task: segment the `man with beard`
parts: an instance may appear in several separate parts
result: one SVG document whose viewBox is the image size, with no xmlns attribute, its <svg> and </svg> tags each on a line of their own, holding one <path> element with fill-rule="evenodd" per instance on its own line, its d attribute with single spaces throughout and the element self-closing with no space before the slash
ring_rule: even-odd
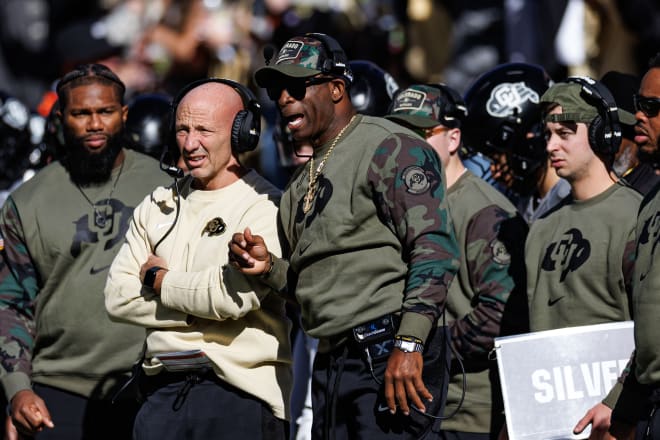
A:
<svg viewBox="0 0 660 440">
<path fill-rule="evenodd" d="M 168 181 L 152 158 L 122 147 L 127 108 L 124 104 L 125 85 L 113 72 L 102 64 L 80 65 L 64 76 L 56 86 L 60 108 L 58 116 L 62 123 L 66 145 L 63 158 L 52 163 L 10 195 L 0 213 L 0 233 L 4 239 L 0 272 L 0 381 L 9 404 L 7 408 L 6 436 L 17 439 L 17 433 L 51 439 L 104 438 L 129 438 L 137 405 L 134 399 L 119 394 L 113 405 L 111 400 L 126 379 L 134 361 L 139 357 L 145 330 L 110 321 L 104 308 L 103 291 L 109 267 L 123 240 L 134 207 L 156 186 Z"/>
<path fill-rule="evenodd" d="M 636 121 L 631 125 L 621 124 L 622 139 L 620 148 L 615 154 L 612 168 L 614 173 L 643 195 L 647 194 L 660 180 L 660 176 L 656 172 L 653 164 L 654 160 L 652 156 L 646 153 L 640 155 L 638 145 L 634 142 Z M 602 77 L 601 81 L 611 92 L 618 107 L 632 113 L 636 113 L 633 96 L 638 92 L 640 84 L 639 78 L 633 75 L 616 71 L 609 71 Z M 640 120 L 644 115 L 640 113 Z"/>
</svg>

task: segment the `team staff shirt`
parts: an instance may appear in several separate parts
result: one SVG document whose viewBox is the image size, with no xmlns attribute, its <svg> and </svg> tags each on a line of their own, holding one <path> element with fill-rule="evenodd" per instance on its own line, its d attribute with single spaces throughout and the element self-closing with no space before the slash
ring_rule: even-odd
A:
<svg viewBox="0 0 660 440">
<path fill-rule="evenodd" d="M 31 381 L 61 389 L 87 397 L 105 397 L 118 377 L 125 378 L 138 355 L 144 339 L 144 330 L 133 326 L 113 322 L 108 318 L 103 302 L 103 289 L 110 264 L 122 244 L 135 206 L 154 188 L 169 181 L 168 175 L 159 170 L 158 162 L 147 156 L 130 150 L 124 150 L 125 157 L 122 169 L 115 169 L 107 183 L 81 188 L 102 216 L 102 222 L 96 222 L 93 208 L 70 179 L 69 174 L 59 162 L 52 163 L 18 188 L 7 200 L 0 215 L 0 231 L 5 242 L 0 271 L 0 376 L 8 400 L 18 391 L 31 388 Z M 106 387 L 96 388 L 102 382 Z"/>
<path fill-rule="evenodd" d="M 638 217 L 637 228 L 638 234 L 637 252 L 633 282 L 634 284 L 633 309 L 635 318 L 636 376 L 640 383 L 657 387 L 660 383 L 660 347 L 658 343 L 658 331 L 660 327 L 658 320 L 660 313 L 660 268 L 655 257 L 660 239 L 660 185 L 656 185 L 644 200 Z"/>
<path fill-rule="evenodd" d="M 527 273 L 527 289 L 530 311 L 530 329 L 536 331 L 628 320 L 632 318 L 629 309 L 634 258 L 636 216 L 642 198 L 638 192 L 622 183 L 616 183 L 599 195 L 583 201 L 573 200 L 570 196 L 546 216 L 532 223 L 526 242 L 525 254 Z"/>
<path fill-rule="evenodd" d="M 658 313 L 660 309 L 658 294 L 660 287 L 660 275 L 655 257 L 656 250 L 660 235 L 660 184 L 651 189 L 642 202 L 637 220 L 637 240 L 635 268 L 633 275 L 633 311 L 635 319 L 634 333 L 635 337 L 635 349 L 630 367 L 634 374 L 622 375 L 623 389 L 612 414 L 612 420 L 618 420 L 633 425 L 649 413 L 644 414 L 644 410 L 648 411 L 649 396 L 660 386 L 660 350 L 657 343 L 658 325 Z"/>
<path fill-rule="evenodd" d="M 137 207 L 123 246 L 111 266 L 105 291 L 107 309 L 113 318 L 147 328 L 147 349 L 143 366 L 147 375 L 157 375 L 164 367 L 157 354 L 201 349 L 211 361 L 215 372 L 220 379 L 264 401 L 278 418 L 289 419 L 289 396 L 291 389 L 291 351 L 289 341 L 290 323 L 285 314 L 284 300 L 258 279 L 244 275 L 228 264 L 228 245 L 234 231 L 242 231 L 249 226 L 254 233 L 263 237 L 270 251 L 280 256 L 280 248 L 277 232 L 277 203 L 281 192 L 254 171 L 250 171 L 238 181 L 221 189 L 206 191 L 191 190 L 192 177 L 188 176 L 179 182 L 181 195 L 178 219 L 173 187 L 159 187 Z M 174 228 L 156 249 L 156 254 L 166 260 L 168 271 L 163 277 L 160 295 L 142 284 L 139 277 L 140 267 L 174 221 Z"/>
<path fill-rule="evenodd" d="M 464 377 L 456 359 L 452 360 L 452 375 L 450 383 L 445 414 L 453 413 L 458 405 L 463 394 L 463 380 L 467 383 L 464 399 L 458 414 L 442 422 L 442 429 L 450 431 L 487 433 L 491 431 L 491 418 L 493 402 L 493 386 L 489 378 L 489 372 L 492 365 L 487 356 L 494 346 L 494 338 L 501 335 L 501 326 L 506 304 L 515 289 L 518 295 L 524 295 L 524 276 L 523 245 L 527 230 L 527 225 L 510 201 L 493 187 L 467 170 L 448 190 L 447 197 L 452 222 L 461 251 L 459 272 L 450 286 L 447 302 L 448 323 L 451 333 L 453 349 L 460 354 L 466 373 Z M 513 317 L 525 328 L 528 316 L 523 312 Z"/>
<path fill-rule="evenodd" d="M 458 252 L 445 201 L 446 184 L 439 159 L 430 146 L 415 134 L 385 119 L 357 115 L 329 157 L 319 177 L 312 207 L 306 215 L 302 210 L 309 183 L 309 167 L 305 167 L 292 179 L 283 195 L 280 212 L 281 225 L 290 250 L 288 254 L 292 276 L 289 286 L 295 286 L 295 295 L 301 306 L 303 326 L 312 337 L 323 338 L 336 336 L 362 323 L 389 313 L 403 312 L 398 333 L 416 337 L 424 341 L 435 323 L 445 302 L 449 284 L 455 275 L 458 265 Z M 316 157 L 322 158 L 332 144 L 332 140 L 314 153 Z"/>
</svg>

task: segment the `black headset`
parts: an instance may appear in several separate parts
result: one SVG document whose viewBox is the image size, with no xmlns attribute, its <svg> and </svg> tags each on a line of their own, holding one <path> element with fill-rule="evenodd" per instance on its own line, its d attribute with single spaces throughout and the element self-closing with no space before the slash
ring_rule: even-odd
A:
<svg viewBox="0 0 660 440">
<path fill-rule="evenodd" d="M 579 84 L 581 87 L 581 96 L 589 103 L 594 105 L 598 109 L 598 114 L 588 125 L 588 138 L 591 148 L 597 153 L 612 156 L 618 151 L 622 138 L 621 126 L 619 121 L 618 108 L 613 96 L 609 90 L 601 83 L 591 78 L 573 76 L 567 78 L 567 82 Z"/>
<path fill-rule="evenodd" d="M 232 123 L 231 136 L 231 147 L 235 154 L 251 151 L 257 147 L 260 135 L 261 123 L 261 106 L 255 96 L 249 88 L 235 81 L 222 78 L 207 78 L 191 82 L 185 86 L 172 101 L 170 119 L 170 135 L 171 142 L 175 142 L 176 111 L 179 104 L 186 94 L 197 87 L 209 83 L 218 83 L 225 84 L 231 87 L 238 93 L 242 100 L 244 109 L 240 110 L 236 115 Z"/>
<path fill-rule="evenodd" d="M 325 34 L 319 33 L 307 33 L 303 36 L 313 38 L 321 42 L 326 52 L 330 56 L 325 59 L 321 69 L 324 74 L 338 75 L 346 78 L 352 83 L 353 78 L 348 67 L 348 61 L 344 50 L 335 39 Z"/>
<path fill-rule="evenodd" d="M 441 110 L 440 115 L 443 120 L 443 125 L 452 128 L 461 127 L 468 115 L 467 107 L 462 97 L 457 91 L 443 83 L 436 83 L 434 84 L 428 84 L 428 86 L 439 89 L 444 96 L 443 103 Z"/>
</svg>

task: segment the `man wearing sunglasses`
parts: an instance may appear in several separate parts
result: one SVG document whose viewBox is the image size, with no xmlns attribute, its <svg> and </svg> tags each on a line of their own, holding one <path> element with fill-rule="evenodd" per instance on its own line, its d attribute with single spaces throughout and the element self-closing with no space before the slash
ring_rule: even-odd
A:
<svg viewBox="0 0 660 440">
<path fill-rule="evenodd" d="M 660 136 L 660 52 L 650 60 L 648 70 L 642 79 L 639 90 L 639 93 L 634 96 L 635 114 L 638 122 L 635 128 L 635 141 L 639 148 L 640 159 L 655 164 L 657 169 L 660 164 L 660 154 L 658 151 L 658 143 Z"/>
<path fill-rule="evenodd" d="M 633 276 L 633 314 L 635 322 L 635 351 L 632 364 L 621 394 L 612 413 L 612 424 L 609 432 L 617 438 L 641 438 L 656 439 L 660 438 L 660 365 L 660 352 L 657 340 L 658 328 L 658 291 L 660 284 L 659 259 L 655 258 L 660 230 L 660 186 L 656 185 L 645 197 L 640 208 L 637 220 L 637 237 L 635 270 Z M 649 62 L 649 69 L 644 76 L 640 85 L 639 94 L 634 95 L 637 123 L 635 141 L 645 153 L 658 159 L 658 140 L 660 132 L 660 52 Z"/>
<path fill-rule="evenodd" d="M 278 54 L 274 63 L 256 71 L 255 80 L 277 104 L 295 141 L 309 141 L 315 150 L 312 158 L 294 174 L 282 198 L 279 215 L 287 261 L 272 257 L 261 238 L 247 231 L 234 235 L 229 251 L 235 265 L 279 290 L 286 286 L 300 305 L 304 330 L 320 340 L 312 374 L 313 438 L 421 438 L 442 409 L 446 372 L 442 366 L 448 354 L 442 330 L 436 330 L 450 283 L 458 268 L 458 251 L 445 199 L 446 183 L 440 160 L 434 150 L 413 132 L 385 119 L 357 114 L 348 94 L 352 78 L 344 52 L 336 41 L 324 34 L 308 34 L 288 40 Z"/>
</svg>

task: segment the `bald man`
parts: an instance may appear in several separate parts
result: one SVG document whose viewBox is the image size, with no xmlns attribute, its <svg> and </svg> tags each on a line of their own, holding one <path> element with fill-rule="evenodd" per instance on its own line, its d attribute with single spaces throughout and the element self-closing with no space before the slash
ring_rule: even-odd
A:
<svg viewBox="0 0 660 440">
<path fill-rule="evenodd" d="M 264 283 L 257 283 L 227 264 L 227 245 L 234 231 L 242 231 L 247 227 L 265 238 L 271 251 L 280 254 L 276 220 L 280 192 L 261 176 L 240 164 L 239 153 L 255 147 L 259 136 L 259 107 L 249 89 L 230 80 L 210 79 L 193 83 L 185 87 L 174 101 L 174 136 L 189 173 L 169 187 L 159 187 L 137 207 L 124 244 L 111 267 L 105 291 L 106 308 L 113 319 L 146 327 L 146 344 L 139 384 L 146 399 L 138 414 L 134 430 L 134 439 L 227 438 L 272 439 L 285 438 L 288 428 L 288 398 L 291 386 L 289 326 L 282 300 Z"/>
</svg>

